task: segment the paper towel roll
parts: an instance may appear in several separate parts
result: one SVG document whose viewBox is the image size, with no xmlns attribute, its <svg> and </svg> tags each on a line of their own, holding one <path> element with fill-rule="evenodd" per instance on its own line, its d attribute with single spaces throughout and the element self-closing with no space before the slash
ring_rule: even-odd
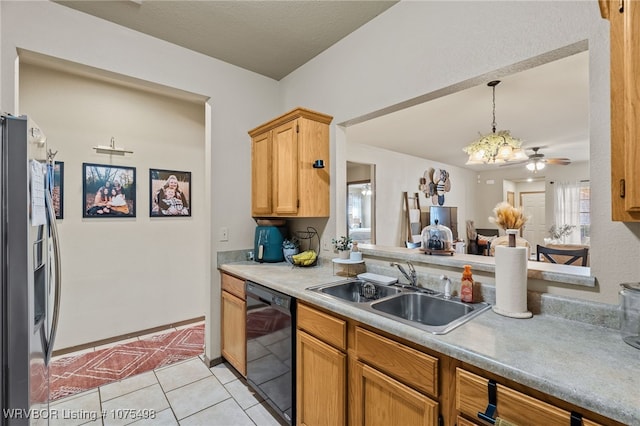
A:
<svg viewBox="0 0 640 426">
<path fill-rule="evenodd" d="M 497 246 L 495 249 L 495 282 L 496 302 L 492 309 L 498 314 L 515 318 L 529 318 L 533 315 L 527 309 L 527 247 L 515 247 Z"/>
<path fill-rule="evenodd" d="M 409 209 L 409 222 L 411 223 L 420 222 L 420 210 L 418 209 Z"/>
</svg>

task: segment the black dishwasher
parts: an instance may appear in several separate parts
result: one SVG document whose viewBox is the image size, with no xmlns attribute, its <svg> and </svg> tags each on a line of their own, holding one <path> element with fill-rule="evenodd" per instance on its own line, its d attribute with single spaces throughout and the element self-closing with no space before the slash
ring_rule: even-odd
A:
<svg viewBox="0 0 640 426">
<path fill-rule="evenodd" d="M 247 309 L 247 380 L 250 386 L 284 419 L 290 424 L 295 424 L 295 325 L 296 299 L 289 296 L 247 280 L 246 285 Z"/>
</svg>

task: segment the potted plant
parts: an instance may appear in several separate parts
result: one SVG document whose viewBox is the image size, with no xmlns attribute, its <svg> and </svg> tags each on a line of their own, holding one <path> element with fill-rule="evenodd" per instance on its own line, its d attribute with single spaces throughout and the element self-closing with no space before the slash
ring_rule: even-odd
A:
<svg viewBox="0 0 640 426">
<path fill-rule="evenodd" d="M 566 238 L 572 233 L 576 226 L 567 224 L 557 225 L 553 224 L 549 230 L 550 238 L 544 238 L 545 244 L 559 244 L 564 243 Z"/>
<path fill-rule="evenodd" d="M 344 259 L 349 259 L 350 255 L 350 251 L 352 240 L 349 236 L 342 236 L 337 239 L 332 239 L 332 243 L 334 247 L 334 249 L 338 252 L 339 258 Z"/>
<path fill-rule="evenodd" d="M 290 256 L 292 256 L 299 253 L 299 249 L 300 243 L 298 239 L 295 236 L 290 239 L 285 239 L 282 244 L 284 258 L 288 263 L 292 263 Z"/>
</svg>

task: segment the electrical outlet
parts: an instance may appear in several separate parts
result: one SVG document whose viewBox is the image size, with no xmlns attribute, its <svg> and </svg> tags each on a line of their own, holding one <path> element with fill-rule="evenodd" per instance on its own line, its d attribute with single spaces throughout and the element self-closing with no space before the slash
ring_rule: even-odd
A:
<svg viewBox="0 0 640 426">
<path fill-rule="evenodd" d="M 219 240 L 222 241 L 228 241 L 228 228 L 226 227 L 221 227 L 219 231 Z"/>
<path fill-rule="evenodd" d="M 322 247 L 324 251 L 329 251 L 331 250 L 331 246 L 330 243 L 325 241 L 324 243 L 323 241 L 323 247 Z"/>
</svg>

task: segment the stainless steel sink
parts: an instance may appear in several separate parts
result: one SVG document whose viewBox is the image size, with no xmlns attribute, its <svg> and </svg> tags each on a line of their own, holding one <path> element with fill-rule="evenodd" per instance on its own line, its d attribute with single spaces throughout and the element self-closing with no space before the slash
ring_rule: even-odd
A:
<svg viewBox="0 0 640 426">
<path fill-rule="evenodd" d="M 413 321 L 432 326 L 441 326 L 456 320 L 473 311 L 473 307 L 464 303 L 433 297 L 425 294 L 415 293 L 406 293 L 385 301 L 376 302 L 371 305 L 372 308 L 388 314 L 402 318 L 409 321 Z"/>
<path fill-rule="evenodd" d="M 458 298 L 446 299 L 440 294 L 431 294 L 430 290 L 416 291 L 420 288 L 405 288 L 393 286 L 386 286 L 359 280 L 350 280 L 341 282 L 312 287 L 306 289 L 322 294 L 327 297 L 343 301 L 363 310 L 380 315 L 429 332 L 435 334 L 444 334 L 465 323 L 491 307 L 483 302 L 470 304 L 461 302 Z"/>
<path fill-rule="evenodd" d="M 402 290 L 396 287 L 391 287 L 360 280 L 350 280 L 350 281 L 320 286 L 313 289 L 320 292 L 343 300 L 355 303 L 366 303 L 400 293 Z"/>
</svg>

